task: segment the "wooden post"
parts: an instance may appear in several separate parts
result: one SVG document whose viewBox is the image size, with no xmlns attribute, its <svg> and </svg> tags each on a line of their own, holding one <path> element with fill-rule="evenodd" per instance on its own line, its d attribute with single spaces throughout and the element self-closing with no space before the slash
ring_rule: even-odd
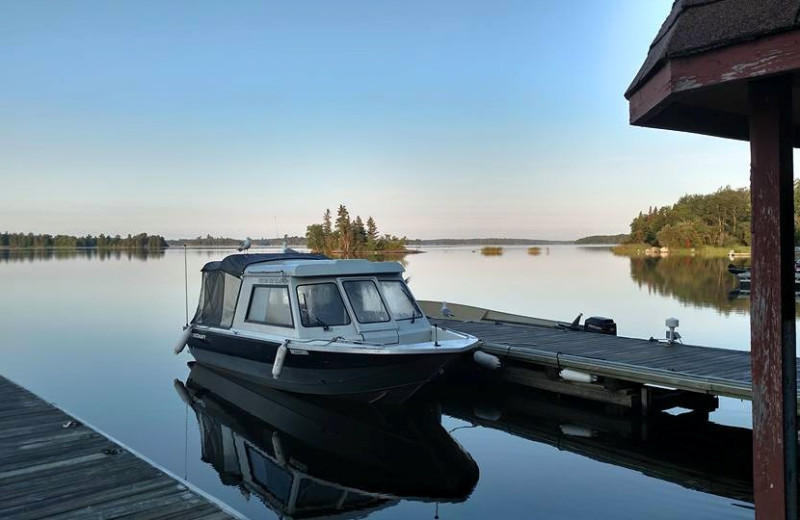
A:
<svg viewBox="0 0 800 520">
<path fill-rule="evenodd" d="M 754 494 L 757 519 L 793 519 L 797 518 L 796 353 L 795 337 L 793 187 L 791 79 L 786 75 L 749 82 L 749 122 L 751 157 L 752 245 L 751 337 L 753 397 L 752 401 Z"/>
<path fill-rule="evenodd" d="M 649 387 L 643 385 L 641 388 L 641 393 L 640 400 L 641 398 L 640 407 L 641 415 L 645 416 L 650 413 L 651 397 L 651 392 Z"/>
</svg>

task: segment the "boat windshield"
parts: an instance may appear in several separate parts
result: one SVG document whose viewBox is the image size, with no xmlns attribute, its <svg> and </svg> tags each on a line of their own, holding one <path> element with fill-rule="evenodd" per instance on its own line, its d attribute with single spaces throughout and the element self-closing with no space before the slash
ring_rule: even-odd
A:
<svg viewBox="0 0 800 520">
<path fill-rule="evenodd" d="M 408 289 L 402 281 L 398 280 L 379 280 L 381 290 L 391 313 L 395 320 L 417 319 L 423 317 L 415 303 Z"/>
<path fill-rule="evenodd" d="M 302 326 L 308 327 L 321 327 L 326 328 L 330 326 L 347 325 L 351 323 L 350 319 L 337 286 L 331 282 L 302 285 L 297 287 L 297 292 Z"/>
<path fill-rule="evenodd" d="M 374 282 L 370 280 L 359 280 L 355 281 L 346 281 L 342 283 L 347 294 L 356 317 L 360 323 L 371 323 L 386 322 L 390 321 L 389 314 L 384 305 L 379 292 Z"/>
</svg>

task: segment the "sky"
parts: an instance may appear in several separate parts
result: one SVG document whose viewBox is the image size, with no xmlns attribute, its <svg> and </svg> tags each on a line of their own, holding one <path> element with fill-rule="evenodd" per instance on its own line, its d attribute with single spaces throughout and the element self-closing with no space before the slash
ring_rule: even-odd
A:
<svg viewBox="0 0 800 520">
<path fill-rule="evenodd" d="M 136 1 L 4 0 L 0 6 L 0 231 L 81 234 L 151 233 L 173 238 L 203 235 L 267 237 L 304 234 L 306 226 L 320 221 L 325 209 L 346 205 L 352 215 L 373 216 L 381 232 L 416 238 L 514 237 L 569 240 L 588 235 L 624 233 L 640 210 L 674 203 L 681 195 L 749 185 L 748 143 L 630 126 L 625 92 L 671 6 L 671 0 L 432 0 Z"/>
</svg>

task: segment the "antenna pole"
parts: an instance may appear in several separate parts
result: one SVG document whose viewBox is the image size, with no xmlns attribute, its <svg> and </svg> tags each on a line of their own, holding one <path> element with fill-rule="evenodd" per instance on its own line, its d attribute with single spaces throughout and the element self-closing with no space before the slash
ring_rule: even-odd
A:
<svg viewBox="0 0 800 520">
<path fill-rule="evenodd" d="M 184 242 L 184 251 L 185 283 L 185 325 L 188 326 L 188 274 L 187 251 L 187 247 Z"/>
</svg>

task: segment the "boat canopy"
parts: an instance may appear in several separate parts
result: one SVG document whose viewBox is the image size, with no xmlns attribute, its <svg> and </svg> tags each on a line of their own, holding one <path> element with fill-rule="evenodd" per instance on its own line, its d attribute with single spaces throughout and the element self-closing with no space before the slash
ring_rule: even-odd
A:
<svg viewBox="0 0 800 520">
<path fill-rule="evenodd" d="M 208 262 L 202 269 L 203 275 L 199 304 L 193 322 L 207 326 L 229 328 L 232 324 L 239 292 L 241 287 L 241 278 L 245 270 L 249 265 L 268 262 L 291 260 L 324 260 L 328 258 L 323 255 L 300 253 L 281 253 L 279 254 L 243 254 L 229 255 L 221 261 Z"/>
<path fill-rule="evenodd" d="M 374 262 L 363 259 L 333 260 L 329 259 L 312 261 L 306 260 L 291 260 L 284 263 L 265 263 L 246 268 L 246 274 L 266 274 L 279 272 L 289 276 L 301 278 L 308 277 L 340 276 L 394 274 L 403 272 L 405 268 L 397 262 Z"/>
<path fill-rule="evenodd" d="M 221 271 L 228 274 L 241 278 L 246 268 L 251 265 L 260 263 L 293 260 L 326 260 L 329 258 L 320 254 L 291 252 L 293 253 L 268 253 L 246 254 L 236 254 L 227 256 L 221 261 L 208 262 L 202 269 L 203 272 Z"/>
</svg>

